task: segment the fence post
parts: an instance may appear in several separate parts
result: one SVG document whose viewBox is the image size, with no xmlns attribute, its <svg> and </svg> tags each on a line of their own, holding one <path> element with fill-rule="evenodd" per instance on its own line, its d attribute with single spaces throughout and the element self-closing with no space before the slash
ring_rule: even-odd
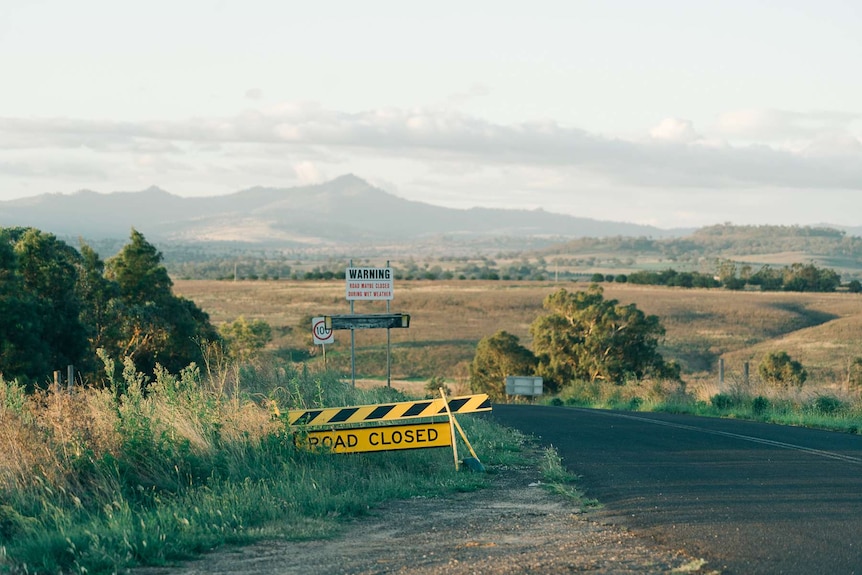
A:
<svg viewBox="0 0 862 575">
<path fill-rule="evenodd" d="M 54 392 L 59 393 L 61 389 L 61 373 L 58 369 L 53 372 L 54 380 Z"/>
<path fill-rule="evenodd" d="M 68 365 L 67 370 L 67 389 L 69 394 L 71 394 L 73 390 L 74 380 L 74 365 Z"/>
<path fill-rule="evenodd" d="M 744 385 L 747 386 L 749 385 L 749 363 L 750 362 L 746 361 L 743 366 L 743 377 Z"/>
<path fill-rule="evenodd" d="M 719 366 L 718 364 L 719 372 L 719 386 L 723 386 L 724 384 L 724 360 L 723 358 L 719 358 Z"/>
</svg>

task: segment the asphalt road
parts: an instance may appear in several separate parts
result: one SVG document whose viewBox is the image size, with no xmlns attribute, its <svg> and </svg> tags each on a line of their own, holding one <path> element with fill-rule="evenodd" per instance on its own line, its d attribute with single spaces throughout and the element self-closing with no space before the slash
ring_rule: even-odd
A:
<svg viewBox="0 0 862 575">
<path fill-rule="evenodd" d="M 540 438 L 542 444 L 556 447 L 567 469 L 582 477 L 579 483 L 589 497 L 599 499 L 609 520 L 708 561 L 707 568 L 726 574 L 862 574 L 862 436 L 731 420 L 664 414 L 619 412 L 543 406 L 493 405 L 493 419 Z"/>
</svg>

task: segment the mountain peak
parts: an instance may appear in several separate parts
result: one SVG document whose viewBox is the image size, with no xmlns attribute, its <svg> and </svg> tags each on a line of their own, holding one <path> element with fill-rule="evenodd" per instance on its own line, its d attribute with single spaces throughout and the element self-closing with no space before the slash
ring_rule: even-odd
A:
<svg viewBox="0 0 862 575">
<path fill-rule="evenodd" d="M 356 185 L 360 184 L 366 186 L 371 186 L 368 182 L 352 173 L 348 173 L 337 177 L 330 182 L 330 183 L 342 185 Z"/>
</svg>

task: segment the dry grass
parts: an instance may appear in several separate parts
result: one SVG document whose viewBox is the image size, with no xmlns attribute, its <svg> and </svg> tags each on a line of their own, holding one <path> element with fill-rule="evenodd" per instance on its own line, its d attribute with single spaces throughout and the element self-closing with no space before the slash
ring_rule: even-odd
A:
<svg viewBox="0 0 862 575">
<path fill-rule="evenodd" d="M 689 387 L 714 385 L 719 357 L 725 359 L 728 380 L 741 377 L 743 362 L 750 361 L 752 377 L 762 356 L 772 350 L 785 350 L 809 370 L 809 388 L 822 386 L 831 390 L 846 389 L 847 368 L 854 357 L 862 357 L 862 296 L 846 293 L 819 294 L 688 289 L 603 283 L 606 297 L 634 304 L 647 313 L 658 315 L 667 331 L 662 350 L 666 358 L 681 361 Z M 543 312 L 542 300 L 558 289 L 586 289 L 587 283 L 558 282 L 454 281 L 397 281 L 391 310 L 411 313 L 411 328 L 391 330 L 393 378 L 401 380 L 427 379 L 437 375 L 464 387 L 477 341 L 502 329 L 520 337 L 523 344 L 530 345 L 529 325 Z M 228 282 L 189 280 L 175 282 L 175 292 L 197 302 L 217 324 L 241 316 L 267 321 L 275 330 L 274 348 L 289 350 L 299 360 L 320 352 L 312 343 L 309 316 L 350 313 L 343 280 L 324 282 Z M 356 334 L 358 377 L 385 378 L 385 330 L 367 330 Z M 326 348 L 330 363 L 349 372 L 349 332 L 336 333 L 336 343 Z M 378 313 L 386 310 L 385 302 L 355 302 L 355 313 Z"/>
</svg>

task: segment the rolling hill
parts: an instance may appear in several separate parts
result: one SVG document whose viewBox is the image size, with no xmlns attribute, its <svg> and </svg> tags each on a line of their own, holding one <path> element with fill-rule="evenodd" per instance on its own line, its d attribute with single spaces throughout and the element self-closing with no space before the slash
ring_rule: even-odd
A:
<svg viewBox="0 0 862 575">
<path fill-rule="evenodd" d="M 537 210 L 512 210 L 481 208 L 453 209 L 404 199 L 374 187 L 355 175 L 346 175 L 319 185 L 289 188 L 252 188 L 224 196 L 180 197 L 155 187 L 136 192 L 97 193 L 85 190 L 70 194 L 50 194 L 0 203 L 0 227 L 30 226 L 61 236 L 82 237 L 95 240 L 127 238 L 132 226 L 155 241 L 236 243 L 276 247 L 327 246 L 383 242 L 417 242 L 443 238 L 468 241 L 478 238 L 500 237 L 567 238 L 622 236 L 670 237 L 683 235 L 691 230 L 666 230 L 649 226 L 576 217 Z"/>
</svg>

